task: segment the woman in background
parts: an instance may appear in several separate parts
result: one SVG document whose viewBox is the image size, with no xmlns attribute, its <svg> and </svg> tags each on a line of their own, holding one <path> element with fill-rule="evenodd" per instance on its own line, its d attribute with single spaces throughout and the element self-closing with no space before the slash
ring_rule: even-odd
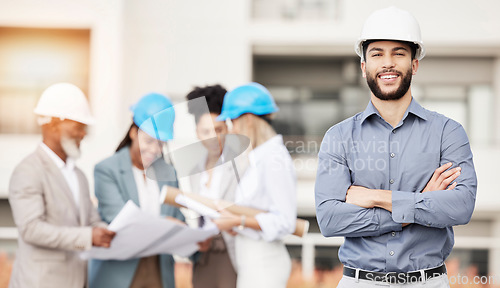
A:
<svg viewBox="0 0 500 288">
<path fill-rule="evenodd" d="M 160 204 L 159 200 L 161 188 L 165 185 L 178 187 L 175 169 L 162 159 L 162 142 L 173 139 L 173 126 L 175 114 L 171 101 L 163 95 L 152 93 L 141 98 L 131 109 L 133 113 L 133 122 L 125 137 L 118 147 L 115 154 L 99 163 L 95 167 L 94 173 L 95 181 L 95 193 L 98 200 L 98 210 L 103 220 L 109 223 L 114 219 L 128 200 L 132 200 L 143 211 L 152 215 L 171 218 L 177 221 L 185 221 L 184 217 L 178 208 Z M 93 288 L 121 288 L 125 287 L 140 288 L 144 287 L 153 288 L 175 288 L 174 273 L 174 258 L 170 255 L 166 254 L 122 261 L 108 260 L 91 260 L 89 264 L 89 285 Z"/>
<path fill-rule="evenodd" d="M 238 275 L 237 282 L 237 288 L 267 287 L 272 288 L 286 287 L 291 270 L 291 260 L 282 238 L 294 232 L 296 219 L 296 178 L 292 160 L 285 146 L 281 135 L 277 135 L 271 125 L 272 114 L 279 111 L 269 91 L 263 86 L 257 83 L 251 83 L 236 88 L 225 95 L 221 114 L 216 119 L 220 121 L 231 120 L 232 124 L 232 133 L 248 137 L 253 150 L 248 154 L 249 166 L 244 173 L 235 193 L 235 199 L 237 204 L 267 211 L 259 214 L 254 217 L 237 216 L 223 210 L 222 217 L 214 221 L 221 231 L 237 231 L 236 242 L 236 259 Z"/>
<path fill-rule="evenodd" d="M 230 148 L 224 146 L 224 137 L 227 132 L 226 123 L 215 120 L 221 112 L 224 96 L 227 91 L 220 85 L 197 87 L 187 95 L 189 113 L 194 114 L 196 125 L 196 133 L 206 151 L 197 168 L 194 175 L 190 176 L 190 184 L 192 192 L 213 199 L 222 199 L 234 202 L 234 193 L 237 183 L 232 170 L 230 163 L 224 164 L 222 158 L 223 150 Z M 236 288 L 236 280 L 234 242 L 234 237 L 225 231 L 200 244 L 200 252 L 194 257 L 193 280 L 193 288 Z M 201 216 L 198 223 L 200 227 L 208 220 Z"/>
</svg>

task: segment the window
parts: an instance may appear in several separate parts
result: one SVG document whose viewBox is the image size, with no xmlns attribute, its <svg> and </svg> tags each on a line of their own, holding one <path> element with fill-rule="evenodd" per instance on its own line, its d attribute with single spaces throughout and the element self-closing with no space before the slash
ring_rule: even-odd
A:
<svg viewBox="0 0 500 288">
<path fill-rule="evenodd" d="M 274 19 L 295 20 L 336 20 L 338 17 L 338 12 L 339 0 L 276 0 L 272 1 L 258 0 L 252 0 L 252 15 L 254 19 L 269 19 L 276 20 Z"/>
<path fill-rule="evenodd" d="M 287 147 L 292 155 L 303 154 L 311 156 L 316 155 L 323 136 L 330 127 L 364 109 L 368 98 L 369 92 L 362 80 L 359 64 L 359 59 L 352 57 L 267 57 L 259 56 L 255 58 L 255 80 L 268 88 L 275 99 L 280 109 L 273 124 L 278 133 L 283 134 Z"/>
<path fill-rule="evenodd" d="M 88 88 L 90 45 L 90 30 L 80 29 L 45 29 L 0 27 L 0 78 L 0 133 L 11 133 L 22 134 L 37 133 L 39 130 L 33 110 L 43 90 L 50 85 L 59 82 L 70 82 L 78 86 L 86 93 Z"/>
<path fill-rule="evenodd" d="M 285 142 L 292 156 L 302 155 L 313 156 L 317 154 L 321 141 L 328 128 L 364 110 L 370 98 L 370 92 L 359 68 L 359 58 L 354 57 L 272 56 L 259 55 L 254 57 L 254 79 L 268 88 L 274 97 L 280 109 L 274 122 L 274 126 L 278 133 L 283 134 Z M 421 62 L 419 70 L 412 83 L 412 94 L 423 107 L 442 114 L 461 123 L 467 131 L 472 144 L 492 144 L 491 130 L 493 119 L 493 96 L 492 87 L 493 63 L 492 59 L 483 57 L 469 58 L 436 58 L 428 57 Z"/>
</svg>

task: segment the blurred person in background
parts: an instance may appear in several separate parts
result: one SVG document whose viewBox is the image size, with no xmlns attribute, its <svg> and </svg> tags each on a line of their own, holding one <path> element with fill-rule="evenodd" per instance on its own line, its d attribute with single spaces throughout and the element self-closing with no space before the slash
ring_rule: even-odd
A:
<svg viewBox="0 0 500 288">
<path fill-rule="evenodd" d="M 277 135 L 271 125 L 272 114 L 279 111 L 269 91 L 263 86 L 257 83 L 250 83 L 236 88 L 225 95 L 221 114 L 216 119 L 220 121 L 230 120 L 232 124 L 231 133 L 245 136 L 249 138 L 252 149 L 248 154 L 249 165 L 241 175 L 241 180 L 235 192 L 235 200 L 238 204 L 266 211 L 253 217 L 237 216 L 221 209 L 221 218 L 213 220 L 221 231 L 234 231 L 238 233 L 235 243 L 237 271 L 237 288 L 267 287 L 272 288 L 286 287 L 291 270 L 291 262 L 289 254 L 282 240 L 285 236 L 293 233 L 295 229 L 296 215 L 296 177 L 292 160 L 285 146 L 281 135 Z"/>
<path fill-rule="evenodd" d="M 380 287 L 380 285 L 422 287 L 449 287 L 444 262 L 452 250 L 454 242 L 453 226 L 466 224 L 470 221 L 474 208 L 477 184 L 471 149 L 464 128 L 458 123 L 438 113 L 426 110 L 416 102 L 411 93 L 411 81 L 425 52 L 417 20 L 409 12 L 393 7 L 375 11 L 366 21 L 355 49 L 361 60 L 361 69 L 371 91 L 371 99 L 366 110 L 334 126 L 327 131 L 320 149 L 315 191 L 317 218 L 322 234 L 327 237 L 342 236 L 346 239 L 339 251 L 339 257 L 344 266 L 344 276 L 337 287 Z"/>
<path fill-rule="evenodd" d="M 184 223 L 184 217 L 178 208 L 167 205 L 162 205 L 159 201 L 161 188 L 165 185 L 178 187 L 176 172 L 173 167 L 165 162 L 162 156 L 162 147 L 164 142 L 173 139 L 173 127 L 175 116 L 175 112 L 170 99 L 160 94 L 152 93 L 144 96 L 131 108 L 133 115 L 133 122 L 124 138 L 118 147 L 115 154 L 97 164 L 94 171 L 95 183 L 95 193 L 98 200 L 98 210 L 103 220 L 109 223 L 116 217 L 128 200 L 132 200 L 143 211 L 152 215 L 166 217 L 177 222 Z M 122 261 L 114 260 L 91 260 L 89 264 L 89 283 L 91 288 L 121 288 L 126 287 L 175 288 L 174 271 L 174 258 L 170 255 L 166 254 Z"/>
<path fill-rule="evenodd" d="M 190 185 L 193 193 L 201 195 L 211 199 L 223 199 L 231 202 L 235 201 L 235 191 L 237 184 L 233 169 L 231 165 L 224 165 L 223 151 L 230 148 L 224 145 L 225 134 L 229 131 L 225 123 L 215 119 L 220 115 L 226 89 L 219 85 L 198 87 L 187 95 L 189 113 L 194 114 L 196 125 L 196 133 L 206 150 L 206 155 L 202 158 L 190 179 Z M 226 232 L 222 232 L 216 236 L 200 243 L 200 253 L 194 256 L 193 283 L 193 288 L 227 288 L 236 287 L 236 269 L 234 245 L 234 237 Z M 198 225 L 202 227 L 208 220 L 200 216 Z M 205 101 L 194 101 L 203 97 Z"/>
<path fill-rule="evenodd" d="M 38 122 L 41 126 L 43 140 L 34 153 L 26 157 L 14 170 L 9 184 L 9 200 L 19 233 L 17 251 L 9 286 L 13 288 L 40 287 L 73 287 L 81 288 L 86 286 L 87 262 L 80 258 L 79 252 L 90 249 L 92 246 L 109 247 L 115 233 L 106 229 L 106 223 L 102 222 L 90 199 L 88 183 L 82 171 L 75 166 L 75 161 L 80 157 L 80 144 L 87 133 L 85 128 L 94 122 L 84 93 L 77 87 L 68 83 L 60 83 L 48 87 L 43 93 L 34 111 L 38 116 Z"/>
</svg>

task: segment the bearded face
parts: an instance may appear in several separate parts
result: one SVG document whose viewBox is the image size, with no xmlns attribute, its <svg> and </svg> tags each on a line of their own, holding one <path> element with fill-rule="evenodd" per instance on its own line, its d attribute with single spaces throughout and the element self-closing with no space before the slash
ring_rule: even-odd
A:
<svg viewBox="0 0 500 288">
<path fill-rule="evenodd" d="M 394 69 L 386 69 L 381 72 L 374 75 L 367 71 L 366 75 L 367 83 L 371 91 L 378 99 L 387 101 L 392 100 L 397 100 L 403 97 L 408 91 L 411 85 L 412 75 L 412 71 L 411 67 L 404 73 L 403 73 Z M 385 79 L 400 78 L 399 84 L 393 84 L 394 88 L 391 90 L 387 90 L 383 91 L 381 85 L 377 80 L 380 79 Z M 396 73 L 396 77 L 391 75 L 395 75 Z"/>
<path fill-rule="evenodd" d="M 412 49 L 407 43 L 396 41 L 376 41 L 368 44 L 365 51 L 366 55 L 365 60 L 361 65 L 369 87 L 374 96 L 379 99 L 385 101 L 391 101 L 400 99 L 407 94 L 410 88 L 413 73 L 418 69 L 418 60 L 412 59 Z"/>
<path fill-rule="evenodd" d="M 64 152 L 69 158 L 77 159 L 81 156 L 80 144 L 83 139 L 87 133 L 86 130 L 86 125 L 78 122 L 66 119 L 57 121 L 58 125 L 59 135 L 59 139 L 61 147 Z"/>
<path fill-rule="evenodd" d="M 70 158 L 74 159 L 74 160 L 78 159 L 81 155 L 81 151 L 78 144 L 77 140 L 67 135 L 61 135 L 61 146 L 66 155 Z"/>
</svg>

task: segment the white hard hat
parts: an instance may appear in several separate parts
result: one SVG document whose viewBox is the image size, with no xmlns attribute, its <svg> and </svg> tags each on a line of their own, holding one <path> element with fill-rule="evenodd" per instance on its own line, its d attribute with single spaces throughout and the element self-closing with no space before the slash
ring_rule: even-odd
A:
<svg viewBox="0 0 500 288">
<path fill-rule="evenodd" d="M 361 35 L 355 45 L 355 52 L 361 57 L 361 61 L 364 61 L 363 56 L 363 43 L 368 40 L 391 40 L 411 42 L 418 46 L 415 56 L 416 59 L 421 60 L 425 55 L 425 50 L 421 36 L 420 28 L 418 23 L 414 16 L 408 12 L 392 6 L 387 8 L 374 11 L 367 19 L 364 24 Z"/>
<path fill-rule="evenodd" d="M 68 119 L 88 125 L 94 124 L 94 119 L 91 115 L 88 102 L 82 90 L 70 83 L 59 83 L 50 86 L 43 92 L 34 111 L 34 113 L 40 116 L 50 117 L 54 117 L 62 119 Z"/>
</svg>

